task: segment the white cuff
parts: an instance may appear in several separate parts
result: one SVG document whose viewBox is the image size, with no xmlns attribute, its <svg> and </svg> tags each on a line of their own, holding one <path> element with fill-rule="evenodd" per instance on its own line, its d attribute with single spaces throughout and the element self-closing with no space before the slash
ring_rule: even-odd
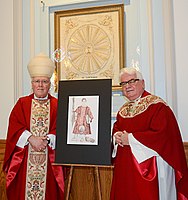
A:
<svg viewBox="0 0 188 200">
<path fill-rule="evenodd" d="M 48 144 L 54 151 L 55 147 L 56 137 L 54 134 L 48 134 L 47 136 L 49 137 L 50 141 L 50 143 Z"/>
<path fill-rule="evenodd" d="M 140 163 L 154 156 L 158 156 L 158 153 L 144 145 L 134 138 L 133 134 L 131 132 L 129 135 L 128 133 L 129 144 L 131 148 L 131 150 L 133 154 L 138 162 L 139 163 Z"/>
<path fill-rule="evenodd" d="M 112 154 L 112 158 L 115 158 L 116 156 L 118 144 L 115 143 L 115 136 L 116 132 L 113 136 L 113 142 L 112 140 L 113 144 L 113 149 Z"/>
<path fill-rule="evenodd" d="M 24 148 L 24 145 L 25 147 L 28 143 L 28 138 L 32 135 L 29 131 L 25 130 L 21 135 L 18 140 L 16 146 L 23 148 Z"/>
</svg>

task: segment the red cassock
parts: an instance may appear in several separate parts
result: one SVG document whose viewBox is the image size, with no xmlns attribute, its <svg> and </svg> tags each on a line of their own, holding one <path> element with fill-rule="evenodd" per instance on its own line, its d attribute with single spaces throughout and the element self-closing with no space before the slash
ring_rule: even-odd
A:
<svg viewBox="0 0 188 200">
<path fill-rule="evenodd" d="M 10 116 L 9 120 L 9 124 L 7 138 L 7 147 L 5 153 L 4 163 L 3 168 L 7 175 L 6 181 L 7 181 L 6 185 L 7 189 L 7 195 L 8 199 L 23 200 L 25 199 L 25 194 L 26 172 L 27 164 L 28 148 L 28 144 L 23 148 L 16 146 L 16 144 L 23 131 L 30 130 L 31 103 L 34 96 L 32 93 L 32 95 L 20 98 L 13 109 Z M 52 200 L 63 199 L 64 193 L 64 180 L 62 168 L 61 166 L 56 166 L 52 165 L 55 159 L 55 151 L 48 146 L 48 161 L 47 172 L 46 191 L 45 200 Z M 50 101 L 50 121 L 49 134 L 56 134 L 56 126 L 57 104 L 57 99 L 48 94 Z"/>
<path fill-rule="evenodd" d="M 149 103 L 145 97 L 155 97 L 147 92 L 145 91 L 140 99 L 144 98 L 146 102 L 145 103 L 146 107 L 141 105 L 137 106 L 137 112 L 140 113 L 132 117 L 126 115 L 122 117 L 122 113 L 120 113 L 124 106 L 120 110 L 117 115 L 117 120 L 114 125 L 113 130 L 113 134 L 119 131 L 126 131 L 133 134 L 134 138 L 147 147 L 154 150 L 156 152 L 175 170 L 175 178 L 178 200 L 188 200 L 188 171 L 183 144 L 177 122 L 173 113 L 167 104 L 161 102 Z M 111 193 L 111 200 L 159 200 L 158 176 L 156 161 L 155 157 L 150 158 L 139 164 L 133 154 L 129 145 L 123 146 L 125 147 L 118 146 L 117 153 L 113 161 L 114 165 L 114 172 Z M 152 98 L 149 99 L 152 101 Z"/>
</svg>

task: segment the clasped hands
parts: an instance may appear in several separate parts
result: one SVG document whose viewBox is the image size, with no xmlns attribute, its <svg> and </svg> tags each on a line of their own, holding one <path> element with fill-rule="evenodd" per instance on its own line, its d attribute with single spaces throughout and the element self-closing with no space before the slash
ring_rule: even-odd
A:
<svg viewBox="0 0 188 200">
<path fill-rule="evenodd" d="M 44 151 L 48 143 L 47 138 L 47 136 L 35 136 L 33 135 L 28 138 L 28 142 L 30 143 L 32 147 L 35 151 L 40 151 L 38 152 L 43 151 Z"/>
<path fill-rule="evenodd" d="M 114 134 L 115 139 L 115 143 L 123 147 L 125 145 L 129 145 L 128 137 L 128 133 L 125 131 L 119 131 Z"/>
</svg>

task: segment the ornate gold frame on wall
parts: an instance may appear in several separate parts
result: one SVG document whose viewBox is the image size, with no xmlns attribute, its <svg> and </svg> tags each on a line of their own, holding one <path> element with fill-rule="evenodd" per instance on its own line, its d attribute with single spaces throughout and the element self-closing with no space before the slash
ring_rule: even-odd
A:
<svg viewBox="0 0 188 200">
<path fill-rule="evenodd" d="M 54 16 L 55 32 L 54 36 L 55 38 L 55 52 L 54 57 L 56 58 L 55 83 L 56 90 L 57 92 L 58 80 L 63 80 L 95 79 L 112 79 L 112 85 L 117 88 L 119 81 L 119 70 L 124 67 L 124 38 L 123 40 L 124 32 L 124 4 L 116 4 L 118 5 L 113 5 L 80 9 L 60 11 L 56 12 Z"/>
</svg>

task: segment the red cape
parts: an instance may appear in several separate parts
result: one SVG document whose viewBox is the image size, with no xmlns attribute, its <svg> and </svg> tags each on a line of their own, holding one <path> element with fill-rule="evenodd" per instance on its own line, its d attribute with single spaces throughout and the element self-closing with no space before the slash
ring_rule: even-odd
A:
<svg viewBox="0 0 188 200">
<path fill-rule="evenodd" d="M 7 190 L 7 196 L 11 199 L 19 199 L 22 192 L 24 198 L 25 189 L 26 169 L 27 163 L 28 145 L 23 148 L 17 147 L 16 144 L 23 131 L 26 130 L 30 131 L 30 126 L 31 104 L 32 100 L 34 97 L 33 93 L 32 95 L 20 98 L 17 102 L 12 111 L 10 115 L 9 122 L 8 132 L 6 142 L 6 147 L 4 160 L 3 169 L 7 174 L 6 180 Z M 64 181 L 63 174 L 61 166 L 55 166 L 51 165 L 55 159 L 55 151 L 48 147 L 49 158 L 48 161 L 48 169 L 46 190 L 48 194 L 46 194 L 46 200 L 51 198 L 54 199 L 54 194 L 58 198 L 63 199 L 64 191 Z M 50 121 L 49 134 L 56 134 L 56 126 L 57 104 L 57 99 L 48 94 L 50 101 Z M 19 186 L 18 194 L 15 194 L 15 189 Z M 22 184 L 17 184 L 21 181 Z M 58 184 L 58 189 L 56 188 Z"/>
<path fill-rule="evenodd" d="M 138 111 L 141 113 L 132 117 L 122 117 L 119 112 L 117 116 L 117 120 L 114 125 L 113 134 L 118 131 L 126 130 L 127 132 L 132 133 L 135 138 L 141 143 L 157 152 L 169 165 L 173 167 L 175 171 L 176 185 L 177 190 L 178 194 L 178 200 L 182 200 L 181 193 L 188 199 L 188 171 L 184 149 L 182 140 L 178 125 L 174 115 L 171 109 L 164 103 L 159 102 L 151 104 L 144 112 Z M 158 199 L 158 197 L 151 197 L 156 193 L 155 189 L 157 186 L 157 174 L 155 157 L 148 160 L 140 164 L 136 162 L 134 157 L 129 146 L 123 148 L 119 147 L 117 153 L 116 157 L 114 161 L 115 168 L 114 169 L 114 174 L 112 186 L 111 199 L 115 200 L 120 199 L 129 199 L 129 196 L 126 196 L 125 192 L 125 187 L 129 188 L 127 192 L 128 194 L 130 190 L 135 190 L 131 193 L 135 194 L 138 189 L 140 194 L 140 198 L 147 199 Z M 139 170 L 142 171 L 144 178 L 140 179 L 139 175 L 134 173 Z M 149 93 L 145 91 L 142 96 L 143 97 L 150 95 Z M 118 187 L 124 187 L 124 189 L 120 189 L 119 191 Z M 120 194 L 115 193 L 118 189 Z M 121 198 L 116 198 L 116 194 L 120 197 Z M 135 181 L 140 184 L 134 184 Z M 141 110 L 145 108 L 140 107 Z M 122 107 L 120 110 L 124 108 Z M 135 188 L 131 187 L 134 186 Z M 121 197 L 125 196 L 124 198 Z"/>
</svg>

